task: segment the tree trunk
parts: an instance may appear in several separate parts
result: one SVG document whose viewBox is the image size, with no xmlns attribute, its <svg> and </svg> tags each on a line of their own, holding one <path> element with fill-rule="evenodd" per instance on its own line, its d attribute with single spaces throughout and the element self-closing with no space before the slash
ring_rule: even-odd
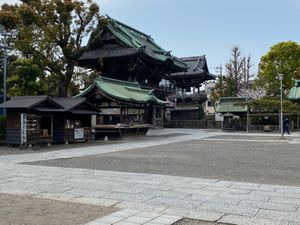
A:
<svg viewBox="0 0 300 225">
<path fill-rule="evenodd" d="M 58 97 L 68 97 L 68 93 L 74 71 L 74 67 L 73 63 L 69 63 L 67 66 L 65 75 L 62 75 L 60 83 L 58 85 Z"/>
<path fill-rule="evenodd" d="M 58 88 L 58 96 L 56 97 L 67 97 L 68 95 L 68 90 L 69 86 L 65 80 L 61 82 L 60 81 Z"/>
</svg>

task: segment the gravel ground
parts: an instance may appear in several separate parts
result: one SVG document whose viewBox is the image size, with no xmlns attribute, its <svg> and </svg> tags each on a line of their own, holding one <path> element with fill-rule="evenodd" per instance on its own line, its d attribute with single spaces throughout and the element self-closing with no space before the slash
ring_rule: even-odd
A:
<svg viewBox="0 0 300 225">
<path fill-rule="evenodd" d="M 64 202 L 47 200 L 1 194 L 0 197 L 0 225 L 69 225 L 81 225 L 116 211 L 118 210 L 116 208 L 95 206 L 73 203 L 68 203 Z"/>
<path fill-rule="evenodd" d="M 169 137 L 174 137 L 184 135 L 186 134 L 176 133 L 161 135 L 153 135 L 154 131 L 152 131 L 149 135 L 145 136 L 137 137 L 131 137 L 125 138 L 121 140 L 113 140 L 105 141 L 101 140 L 93 141 L 86 143 L 87 142 L 79 143 L 71 143 L 67 145 L 63 144 L 55 144 L 49 147 L 44 145 L 45 146 L 35 146 L 34 145 L 32 149 L 24 149 L 20 150 L 18 146 L 14 147 L 9 147 L 5 145 L 0 146 L 0 156 L 3 155 L 9 155 L 28 154 L 33 153 L 46 152 L 60 150 L 64 150 L 74 148 L 79 148 L 95 146 L 99 146 L 111 144 L 115 144 L 129 142 L 136 142 L 151 141 L 160 140 Z"/>
<path fill-rule="evenodd" d="M 230 225 L 228 224 L 220 223 L 208 222 L 196 220 L 188 219 L 183 219 L 171 225 Z"/>
<path fill-rule="evenodd" d="M 33 153 L 46 152 L 60 150 L 64 150 L 74 148 L 78 148 L 94 146 L 98 146 L 110 144 L 122 143 L 125 141 L 106 141 L 108 142 L 100 141 L 95 141 L 97 142 L 93 142 L 85 143 L 87 142 L 81 143 L 72 143 L 67 145 L 63 144 L 56 144 L 49 147 L 45 146 L 35 146 L 31 149 L 23 149 L 21 150 L 17 147 L 0 146 L 0 155 L 11 155 L 28 154 Z"/>
<path fill-rule="evenodd" d="M 232 139 L 239 140 L 243 140 L 248 139 L 246 140 L 251 140 L 256 141 L 254 140 L 262 141 L 264 140 L 269 141 L 273 140 L 278 141 L 282 140 L 283 141 L 287 141 L 293 139 L 294 137 L 286 135 L 284 136 L 285 140 L 279 139 L 281 138 L 280 134 L 276 135 L 273 134 L 271 137 L 270 133 L 261 133 L 261 136 L 260 134 L 250 135 L 220 135 L 206 138 L 209 139 L 228 139 L 226 140 Z"/>
<path fill-rule="evenodd" d="M 300 165 L 299 161 L 300 155 L 300 144 L 289 144 L 284 142 L 242 141 L 232 141 L 228 140 L 220 141 L 211 139 L 206 141 L 194 141 L 177 143 L 126 151 L 76 158 L 41 161 L 27 164 L 32 164 L 59 167 L 84 168 L 98 170 L 118 171 L 170 175 L 205 178 L 234 181 L 261 183 L 267 184 L 288 185 L 293 185 L 300 186 Z M 248 139 L 245 135 L 244 139 Z"/>
</svg>

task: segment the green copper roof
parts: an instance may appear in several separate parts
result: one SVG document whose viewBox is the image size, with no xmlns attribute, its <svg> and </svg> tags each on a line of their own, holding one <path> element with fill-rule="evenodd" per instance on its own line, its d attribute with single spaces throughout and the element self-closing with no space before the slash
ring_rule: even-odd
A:
<svg viewBox="0 0 300 225">
<path fill-rule="evenodd" d="M 226 113 L 243 112 L 247 112 L 247 106 L 237 105 L 240 103 L 246 103 L 247 99 L 248 98 L 242 97 L 221 97 L 218 102 L 216 109 L 217 112 L 220 113 Z"/>
<path fill-rule="evenodd" d="M 300 80 L 295 80 L 295 85 L 290 91 L 288 98 L 292 100 L 300 100 Z"/>
<path fill-rule="evenodd" d="M 107 96 L 117 100 L 129 102 L 140 103 L 151 103 L 149 102 L 160 104 L 166 104 L 166 102 L 159 99 L 155 97 L 152 90 L 148 90 L 144 89 L 141 88 L 138 83 L 134 82 L 130 82 L 113 79 L 102 76 L 96 79 L 95 79 L 93 84 L 76 96 L 75 97 L 79 97 L 86 96 L 90 91 L 94 89 L 94 87 L 99 88 L 100 92 Z"/>
<path fill-rule="evenodd" d="M 109 17 L 108 18 L 109 23 L 108 23 L 107 27 L 115 36 L 120 41 L 126 45 L 133 48 L 138 51 L 142 51 L 148 56 L 160 61 L 164 62 L 170 59 L 174 64 L 174 65 L 183 69 L 187 69 L 187 65 L 182 61 L 178 58 L 170 54 L 170 51 L 165 50 L 157 44 L 151 36 L 143 33 L 129 26 Z"/>
</svg>

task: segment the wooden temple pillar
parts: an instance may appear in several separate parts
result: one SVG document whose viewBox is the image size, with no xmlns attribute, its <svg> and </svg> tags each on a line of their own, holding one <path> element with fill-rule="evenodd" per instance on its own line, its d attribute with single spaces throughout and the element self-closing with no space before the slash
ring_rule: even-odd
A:
<svg viewBox="0 0 300 225">
<path fill-rule="evenodd" d="M 120 123 L 124 123 L 124 108 L 122 106 L 118 107 L 120 108 Z"/>
</svg>

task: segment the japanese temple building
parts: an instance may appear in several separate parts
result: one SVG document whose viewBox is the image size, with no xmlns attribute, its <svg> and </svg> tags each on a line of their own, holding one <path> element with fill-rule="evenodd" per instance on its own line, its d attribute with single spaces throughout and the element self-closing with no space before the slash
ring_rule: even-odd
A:
<svg viewBox="0 0 300 225">
<path fill-rule="evenodd" d="M 154 90 L 154 94 L 159 98 L 165 100 L 167 96 L 175 94 L 175 89 L 189 89 L 192 87 L 198 88 L 205 80 L 215 79 L 215 77 L 209 73 L 205 56 L 181 58 L 178 58 L 172 55 L 171 52 L 164 49 L 157 44 L 151 36 L 140 31 L 112 18 L 107 16 L 107 23 L 97 28 L 92 34 L 89 40 L 86 52 L 82 56 L 79 61 L 80 66 L 101 71 L 103 76 L 115 79 L 134 82 L 138 82 L 140 87 Z"/>
<path fill-rule="evenodd" d="M 159 84 L 162 79 L 168 79 L 171 73 L 187 71 L 188 67 L 184 62 L 170 53 L 172 51 L 166 51 L 156 43 L 152 37 L 129 26 L 107 16 L 107 24 L 100 26 L 92 33 L 88 43 L 87 50 L 82 56 L 79 61 L 79 65 L 85 67 L 101 71 L 104 76 L 120 80 L 138 82 L 143 87 L 154 89 L 156 96 L 163 98 L 171 92 L 163 88 L 161 88 Z"/>
<path fill-rule="evenodd" d="M 188 66 L 188 70 L 186 71 L 174 73 L 171 74 L 171 80 L 175 85 L 177 88 L 177 92 L 178 94 L 181 90 L 182 93 L 189 91 L 187 92 L 193 91 L 193 93 L 199 92 L 200 87 L 205 81 L 209 80 L 213 80 L 217 77 L 214 75 L 210 74 L 208 67 L 207 62 L 205 55 L 200 56 L 190 57 L 179 58 Z"/>
<path fill-rule="evenodd" d="M 208 68 L 206 58 L 203 54 L 203 56 L 187 57 L 180 59 L 188 66 L 188 70 L 183 72 L 179 72 L 171 74 L 171 83 L 173 83 L 176 88 L 175 94 L 168 96 L 169 100 L 176 103 L 176 107 L 170 111 L 171 120 L 181 121 L 188 120 L 200 120 L 201 110 L 200 105 L 204 103 L 207 99 L 207 94 L 199 89 L 206 80 L 215 80 L 215 75 L 210 74 Z"/>
<path fill-rule="evenodd" d="M 187 57 L 180 59 L 188 66 L 188 70 L 185 72 L 180 72 L 171 74 L 171 82 L 176 86 L 176 91 L 174 95 L 169 96 L 169 99 L 173 101 L 175 98 L 177 102 L 177 106 L 181 106 L 194 104 L 201 104 L 207 100 L 206 94 L 200 91 L 200 88 L 204 82 L 209 80 L 213 80 L 217 77 L 209 73 L 206 58 L 203 54 L 203 56 Z M 191 92 L 188 95 L 187 92 Z"/>
<path fill-rule="evenodd" d="M 73 98 L 53 98 L 45 96 L 31 96 L 15 97 L 0 106 L 7 109 L 7 128 L 6 139 L 8 144 L 34 144 L 39 142 L 56 143 L 64 143 L 78 141 L 86 141 L 92 139 L 93 134 L 100 138 L 113 135 L 118 136 L 125 136 L 130 133 L 134 135 L 146 133 L 150 126 L 163 127 L 164 122 L 167 99 L 172 99 L 176 102 L 177 97 L 185 103 L 188 98 L 193 103 L 200 104 L 205 100 L 198 89 L 204 81 L 216 78 L 209 72 L 205 56 L 179 58 L 174 56 L 168 51 L 159 46 L 151 36 L 107 16 L 106 24 L 100 23 L 99 27 L 92 33 L 85 51 L 79 60 L 79 66 L 101 72 L 101 77 L 97 78 L 89 87 Z M 194 93 L 187 98 L 177 96 L 179 89 L 184 94 L 193 88 Z"/>
<path fill-rule="evenodd" d="M 200 105 L 207 99 L 205 94 L 198 89 L 202 83 L 208 80 L 215 79 L 215 76 L 209 73 L 205 55 L 200 56 L 180 58 L 173 56 L 170 51 L 165 50 L 157 44 L 151 36 L 112 18 L 107 16 L 107 20 L 105 24 L 100 25 L 92 34 L 87 45 L 87 50 L 83 54 L 79 60 L 79 65 L 83 67 L 96 70 L 102 73 L 104 77 L 138 83 L 140 87 L 153 91 L 153 94 L 160 99 L 173 102 L 171 108 L 167 108 L 166 119 L 169 121 L 171 113 L 170 109 L 175 106 L 179 106 L 179 110 L 173 109 L 172 111 L 178 115 L 180 119 L 187 120 L 195 117 L 199 121 L 199 116 Z M 153 126 L 157 126 L 157 122 L 152 122 Z M 193 93 L 186 94 L 193 89 Z M 187 115 L 193 114 L 193 117 Z"/>
<path fill-rule="evenodd" d="M 67 98 L 59 97 L 54 98 L 46 96 L 27 96 L 13 97 L 6 102 L 0 105 L 0 108 L 7 108 L 6 143 L 10 145 L 25 146 L 42 144 L 78 142 L 87 141 L 92 139 L 117 138 L 121 138 L 127 136 L 145 135 L 149 128 L 153 126 L 162 128 L 166 102 L 156 98 L 152 91 L 147 89 L 142 89 L 137 82 L 122 81 L 101 76 L 94 80 L 93 84 L 76 96 Z"/>
<path fill-rule="evenodd" d="M 84 97 L 95 105 L 100 112 L 100 113 L 96 118 L 94 129 L 96 134 L 100 135 L 103 133 L 107 134 L 107 132 L 139 132 L 145 133 L 150 126 L 159 127 L 163 127 L 164 113 L 166 102 L 156 98 L 152 90 L 142 89 L 138 83 L 118 80 L 101 76 L 94 80 L 93 84 L 79 94 L 75 98 L 80 97 Z"/>
</svg>

